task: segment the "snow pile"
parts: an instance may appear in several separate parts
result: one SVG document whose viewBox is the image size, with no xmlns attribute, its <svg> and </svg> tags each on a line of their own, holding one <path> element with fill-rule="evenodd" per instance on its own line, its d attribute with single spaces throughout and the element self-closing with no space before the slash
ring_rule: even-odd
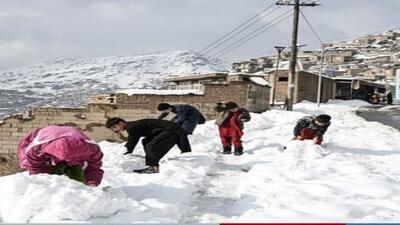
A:
<svg viewBox="0 0 400 225">
<path fill-rule="evenodd" d="M 11 113 L 20 112 L 30 106 L 50 104 L 54 106 L 64 105 L 65 106 L 79 106 L 86 103 L 86 98 L 91 95 L 98 93 L 109 93 L 119 89 L 129 89 L 133 88 L 140 89 L 158 89 L 167 86 L 163 81 L 163 77 L 171 75 L 178 76 L 191 75 L 195 73 L 205 73 L 225 71 L 228 67 L 227 63 L 192 51 L 173 51 L 173 52 L 128 56 L 121 56 L 75 59 L 66 59 L 44 62 L 36 65 L 14 69 L 0 71 L 0 95 L 3 97 L 0 100 L 0 118 L 6 113 Z"/>
<path fill-rule="evenodd" d="M 384 106 L 378 109 L 378 111 L 389 111 L 400 110 L 400 105 L 387 105 L 385 106 Z"/>
<path fill-rule="evenodd" d="M 5 222 L 38 222 L 51 221 L 74 220 L 84 221 L 92 217 L 103 216 L 109 216 L 127 207 L 128 200 L 123 192 L 117 193 L 109 193 L 97 188 L 91 188 L 78 182 L 73 181 L 64 176 L 52 176 L 45 174 L 34 176 L 30 176 L 26 173 L 22 173 L 15 175 L 6 177 L 1 179 L 2 199 L 0 202 L 1 216 Z"/>
<path fill-rule="evenodd" d="M 262 86 L 266 86 L 270 84 L 263 78 L 259 77 L 250 77 L 250 80 L 257 84 Z"/>
<path fill-rule="evenodd" d="M 220 154 L 221 146 L 216 127 L 212 121 L 200 126 L 190 138 L 193 149 L 192 153 L 179 154 L 179 150 L 175 148 L 169 152 L 161 162 L 161 173 L 149 175 L 133 174 L 132 169 L 144 167 L 143 149 L 140 145 L 133 155 L 123 156 L 123 144 L 100 142 L 104 155 L 105 176 L 101 187 L 92 189 L 62 177 L 45 175 L 30 177 L 23 173 L 0 178 L 3 199 L 0 203 L 1 217 L 4 222 L 19 222 L 30 221 L 53 222 L 69 220 L 78 221 L 122 222 L 163 222 L 168 223 L 233 222 L 394 222 L 400 220 L 400 169 L 398 165 L 400 158 L 400 132 L 393 128 L 374 122 L 368 122 L 356 115 L 355 110 L 366 103 L 358 101 L 332 101 L 318 108 L 312 103 L 304 102 L 295 105 L 295 112 L 273 110 L 260 114 L 252 114 L 252 120 L 246 124 L 244 140 L 245 155 L 239 156 Z M 293 126 L 298 119 L 306 115 L 325 113 L 332 115 L 332 124 L 324 137 L 323 146 L 314 145 L 311 141 L 291 141 Z M 282 151 L 282 146 L 287 146 L 286 150 Z"/>
</svg>

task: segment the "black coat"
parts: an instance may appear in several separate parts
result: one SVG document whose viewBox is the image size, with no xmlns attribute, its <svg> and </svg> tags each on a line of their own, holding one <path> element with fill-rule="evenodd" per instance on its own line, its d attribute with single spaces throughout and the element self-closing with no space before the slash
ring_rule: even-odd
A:
<svg viewBox="0 0 400 225">
<path fill-rule="evenodd" d="M 132 122 L 128 122 L 127 125 L 128 138 L 127 142 L 125 146 L 128 152 L 133 152 L 134 149 L 139 141 L 141 137 L 145 137 L 148 143 L 149 142 L 156 137 L 161 134 L 165 135 L 165 133 L 175 134 L 177 138 L 176 139 L 176 143 L 182 152 L 190 152 L 191 150 L 189 142 L 187 136 L 182 128 L 177 124 L 173 122 L 164 120 L 152 119 L 143 119 Z"/>
</svg>

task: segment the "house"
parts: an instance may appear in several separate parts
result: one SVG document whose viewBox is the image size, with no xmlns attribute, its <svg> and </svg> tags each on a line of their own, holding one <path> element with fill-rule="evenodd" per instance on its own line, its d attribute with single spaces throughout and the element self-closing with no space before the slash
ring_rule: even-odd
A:
<svg viewBox="0 0 400 225">
<path fill-rule="evenodd" d="M 210 104 L 220 101 L 236 101 L 251 112 L 263 112 L 269 108 L 269 100 L 270 88 L 269 83 L 265 80 L 263 75 L 240 73 L 210 73 L 208 74 L 191 75 L 182 77 L 170 77 L 163 80 L 169 83 L 169 89 L 174 90 L 185 90 L 190 89 L 204 91 L 205 98 L 207 103 Z M 195 103 L 199 100 L 193 99 L 189 99 L 189 103 Z M 211 87 L 219 87 L 218 91 Z M 237 89 L 232 89 L 233 84 Z M 237 95 L 237 99 L 231 97 Z"/>
<path fill-rule="evenodd" d="M 170 89 L 178 90 L 195 89 L 201 90 L 204 88 L 204 84 L 206 83 L 221 84 L 226 84 L 227 82 L 227 78 L 228 73 L 207 73 L 203 74 L 200 74 L 184 76 L 169 77 L 164 79 L 165 82 L 168 82 L 169 88 Z"/>
<path fill-rule="evenodd" d="M 304 100 L 316 102 L 318 94 L 317 92 L 318 88 L 318 83 L 319 75 L 314 73 L 303 71 L 299 71 L 295 73 L 294 80 L 294 97 L 293 102 L 295 103 L 300 102 Z M 287 95 L 289 70 L 285 69 L 280 69 L 277 74 L 276 79 L 275 101 L 274 104 L 283 104 L 285 101 Z M 322 76 L 321 102 L 325 102 L 329 100 L 334 98 L 334 80 L 330 77 Z M 272 71 L 269 75 L 269 80 L 272 84 L 275 71 Z"/>
</svg>

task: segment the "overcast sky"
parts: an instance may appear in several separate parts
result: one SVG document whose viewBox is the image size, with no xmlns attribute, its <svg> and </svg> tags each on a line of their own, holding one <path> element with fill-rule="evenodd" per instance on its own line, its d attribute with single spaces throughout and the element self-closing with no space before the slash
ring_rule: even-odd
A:
<svg viewBox="0 0 400 225">
<path fill-rule="evenodd" d="M 128 55 L 176 50 L 200 50 L 224 34 L 270 5 L 277 0 L 0 0 L 0 68 L 16 67 L 44 60 L 71 57 L 80 57 Z M 304 8 L 304 12 L 319 34 L 326 40 L 348 35 L 367 33 L 400 26 L 400 0 L 320 0 L 321 6 Z M 286 45 L 290 44 L 291 18 L 238 48 L 221 57 L 221 59 L 231 62 L 273 53 L 273 45 Z M 318 41 L 307 27 L 305 21 L 300 21 L 299 43 L 308 45 L 311 49 L 318 48 Z M 290 8 L 283 6 L 259 22 L 253 29 L 261 26 Z"/>
</svg>

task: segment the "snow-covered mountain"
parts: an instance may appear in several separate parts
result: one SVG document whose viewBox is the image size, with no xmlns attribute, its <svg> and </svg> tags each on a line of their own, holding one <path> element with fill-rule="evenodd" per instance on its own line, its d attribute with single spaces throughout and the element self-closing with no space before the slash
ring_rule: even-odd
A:
<svg viewBox="0 0 400 225">
<path fill-rule="evenodd" d="M 111 92 L 117 89 L 126 88 L 161 88 L 165 86 L 162 80 L 163 76 L 172 75 L 181 76 L 196 73 L 223 71 L 228 68 L 228 63 L 202 55 L 192 51 L 174 51 L 172 52 L 127 56 L 101 57 L 94 58 L 72 59 L 66 59 L 44 62 L 36 65 L 19 68 L 0 71 L 0 118 L 5 114 L 19 112 L 29 107 L 41 105 L 70 106 L 78 106 L 84 104 L 88 96 L 98 93 Z"/>
</svg>

